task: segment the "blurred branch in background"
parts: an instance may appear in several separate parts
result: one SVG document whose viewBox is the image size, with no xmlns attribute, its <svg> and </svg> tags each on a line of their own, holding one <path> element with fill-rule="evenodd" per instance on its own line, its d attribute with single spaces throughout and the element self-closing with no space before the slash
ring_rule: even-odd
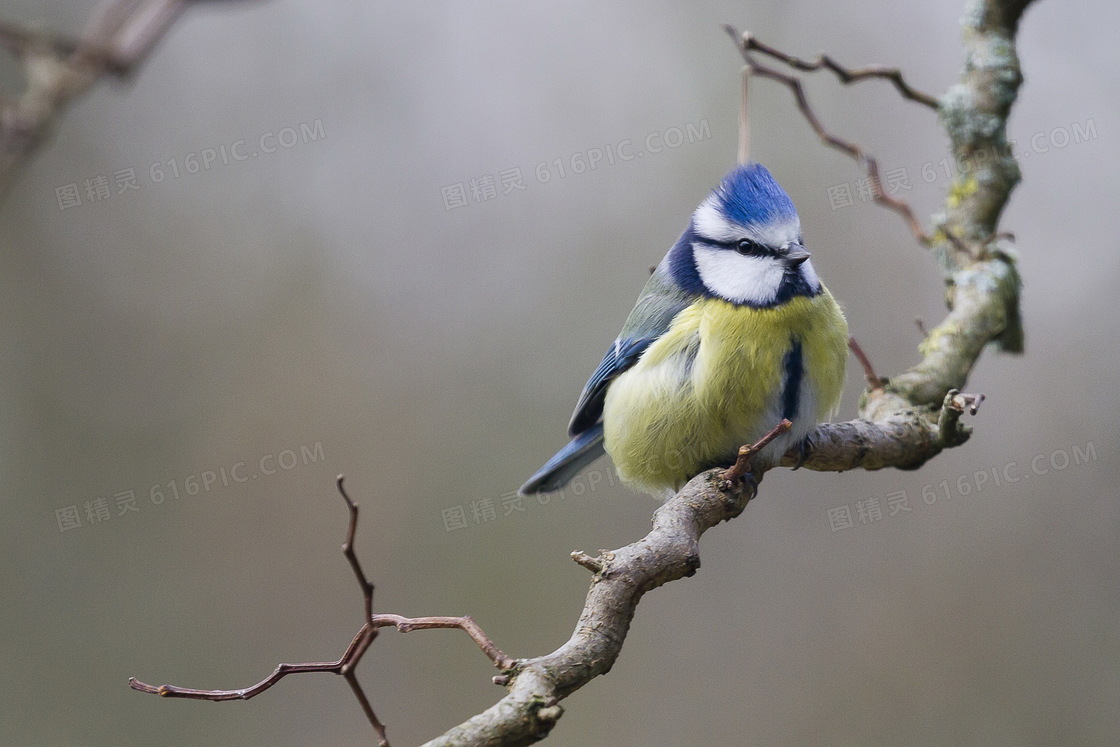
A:
<svg viewBox="0 0 1120 747">
<path fill-rule="evenodd" d="M 76 38 L 21 27 L 0 20 L 0 42 L 23 66 L 27 88 L 16 98 L 0 97 L 0 199 L 6 194 L 23 164 L 46 141 L 70 102 L 90 89 L 98 81 L 105 77 L 124 78 L 137 69 L 187 6 L 202 0 L 103 0 L 92 14 L 80 36 Z"/>
</svg>

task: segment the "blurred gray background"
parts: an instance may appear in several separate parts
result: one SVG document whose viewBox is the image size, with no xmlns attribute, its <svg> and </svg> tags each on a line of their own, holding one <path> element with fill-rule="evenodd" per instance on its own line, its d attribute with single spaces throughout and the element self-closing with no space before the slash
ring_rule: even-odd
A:
<svg viewBox="0 0 1120 747">
<path fill-rule="evenodd" d="M 901 65 L 917 87 L 941 94 L 960 68 L 959 2 L 802 2 L 389 4 L 272 2 L 203 4 L 186 15 L 130 84 L 101 85 L 74 106 L 0 208 L 0 595 L 0 743 L 57 745 L 372 744 L 372 732 L 342 679 L 323 675 L 292 677 L 251 703 L 167 701 L 129 691 L 127 677 L 199 687 L 246 687 L 281 662 L 336 658 L 361 623 L 360 596 L 339 551 L 347 518 L 332 481 L 340 471 L 364 509 L 357 548 L 377 585 L 376 609 L 405 615 L 472 614 L 511 656 L 542 655 L 571 634 L 589 579 L 567 553 L 623 545 L 646 533 L 654 502 L 606 482 L 607 462 L 562 497 L 512 504 L 509 494 L 561 444 L 573 401 L 656 263 L 734 159 L 739 59 L 718 24 L 730 21 L 795 54 Z M 744 516 L 704 537 L 701 573 L 646 597 L 615 670 L 571 697 L 549 745 L 1116 744 L 1120 739 L 1120 583 L 1115 319 L 1120 261 L 1115 242 L 1120 7 L 1098 1 L 1038 3 L 1023 19 L 1020 50 L 1027 80 L 1011 122 L 1025 173 L 1004 220 L 1022 252 L 1027 355 L 985 354 L 969 386 L 988 395 L 971 441 L 915 472 L 772 473 Z M 882 374 L 916 361 L 916 316 L 933 325 L 944 312 L 937 270 L 895 216 L 862 200 L 856 164 L 819 145 L 784 90 L 760 80 L 754 89 L 754 149 L 794 197 L 819 269 Z M 396 746 L 420 743 L 490 705 L 502 694 L 484 657 L 456 631 L 382 635 L 358 671 Z M 878 154 L 885 170 L 904 169 L 920 215 L 936 209 L 948 184 L 945 140 L 931 115 L 876 83 L 845 90 L 824 75 L 807 86 L 824 122 Z M 76 32 L 94 3 L 9 1 L 3 18 Z M 853 365 L 840 417 L 852 417 L 862 378 Z M 19 90 L 18 68 L 0 66 L 5 91 Z M 605 159 L 625 139 L 643 157 Z M 523 188 L 502 184 L 518 168 Z"/>
</svg>

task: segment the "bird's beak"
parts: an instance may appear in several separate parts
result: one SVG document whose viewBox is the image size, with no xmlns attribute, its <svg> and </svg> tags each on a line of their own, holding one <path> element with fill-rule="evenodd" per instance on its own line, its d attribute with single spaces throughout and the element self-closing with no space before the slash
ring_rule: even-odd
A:
<svg viewBox="0 0 1120 747">
<path fill-rule="evenodd" d="M 788 248 L 785 257 L 785 262 L 789 268 L 796 268 L 811 257 L 811 253 L 807 251 L 804 247 L 798 244 L 791 244 Z"/>
</svg>

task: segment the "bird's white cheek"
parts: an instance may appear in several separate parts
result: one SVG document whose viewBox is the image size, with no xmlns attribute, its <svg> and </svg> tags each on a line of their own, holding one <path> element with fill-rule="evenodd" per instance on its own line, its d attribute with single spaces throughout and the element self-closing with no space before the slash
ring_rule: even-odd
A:
<svg viewBox="0 0 1120 747">
<path fill-rule="evenodd" d="M 693 247 L 697 269 L 703 283 L 712 293 L 732 302 L 759 305 L 769 304 L 776 298 L 785 270 L 781 262 L 771 257 L 759 257 L 743 256 L 732 250 L 716 249 L 697 243 Z"/>
<path fill-rule="evenodd" d="M 820 288 L 821 282 L 810 260 L 806 260 L 800 267 L 800 271 L 802 276 L 811 289 L 815 291 Z"/>
</svg>

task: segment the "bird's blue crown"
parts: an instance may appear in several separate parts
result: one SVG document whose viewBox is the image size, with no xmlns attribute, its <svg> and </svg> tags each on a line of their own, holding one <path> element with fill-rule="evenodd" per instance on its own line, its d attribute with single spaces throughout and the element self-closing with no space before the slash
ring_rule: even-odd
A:
<svg viewBox="0 0 1120 747">
<path fill-rule="evenodd" d="M 792 201 L 766 168 L 760 164 L 753 162 L 739 166 L 726 175 L 715 193 L 719 210 L 729 220 L 744 226 L 758 226 L 796 218 L 797 213 Z"/>
</svg>

